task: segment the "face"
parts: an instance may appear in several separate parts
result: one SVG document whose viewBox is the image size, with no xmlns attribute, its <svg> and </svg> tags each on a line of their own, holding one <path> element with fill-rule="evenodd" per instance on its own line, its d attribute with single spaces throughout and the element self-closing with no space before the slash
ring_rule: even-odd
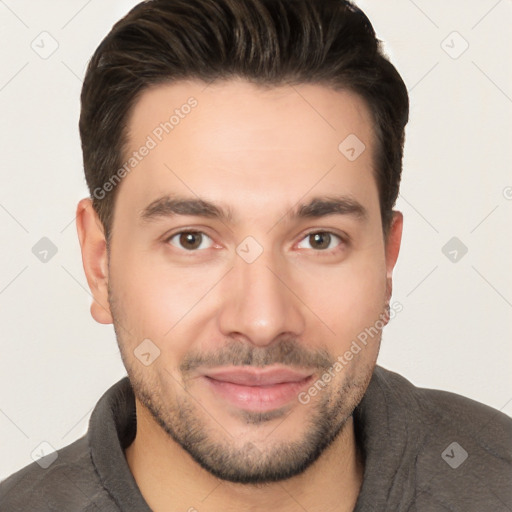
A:
<svg viewBox="0 0 512 512">
<path fill-rule="evenodd" d="M 182 82 L 151 88 L 140 97 L 129 119 L 129 151 L 125 159 L 137 158 L 118 187 L 107 273 L 108 298 L 97 291 L 96 301 L 108 303 L 108 313 L 96 314 L 98 321 L 113 321 L 123 361 L 140 405 L 150 418 L 201 465 L 217 477 L 235 482 L 260 483 L 288 478 L 305 470 L 341 432 L 365 391 L 374 368 L 380 344 L 380 334 L 370 337 L 350 359 L 344 356 L 365 329 L 383 323 L 385 304 L 389 297 L 391 272 L 399 249 L 401 217 L 395 217 L 387 244 L 383 237 L 373 157 L 375 142 L 369 110 L 358 96 L 319 85 L 287 86 L 263 89 L 241 80 L 214 83 Z"/>
</svg>

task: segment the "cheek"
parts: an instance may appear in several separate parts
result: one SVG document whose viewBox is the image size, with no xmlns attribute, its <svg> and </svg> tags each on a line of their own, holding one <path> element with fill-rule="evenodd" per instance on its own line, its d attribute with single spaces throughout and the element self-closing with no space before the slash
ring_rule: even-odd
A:
<svg viewBox="0 0 512 512">
<path fill-rule="evenodd" d="M 334 332 L 333 339 L 339 352 L 368 327 L 373 326 L 383 311 L 386 288 L 386 273 L 385 260 L 378 250 L 377 252 L 363 257 L 359 256 L 345 261 L 335 266 L 302 268 L 297 278 L 301 291 L 299 295 L 306 305 Z"/>
<path fill-rule="evenodd" d="M 147 260 L 125 248 L 120 248 L 111 256 L 110 275 L 110 284 L 119 322 L 125 323 L 133 338 L 139 339 L 141 336 L 151 338 L 164 327 L 155 330 L 155 321 L 160 319 L 162 324 L 172 321 L 172 317 L 164 321 L 161 308 L 170 299 L 163 292 L 166 288 L 159 284 L 162 277 Z"/>
<path fill-rule="evenodd" d="M 213 269 L 196 269 L 173 268 L 140 253 L 125 251 L 118 251 L 124 256 L 112 260 L 111 284 L 116 304 L 117 319 L 131 334 L 131 343 L 136 345 L 138 340 L 148 338 L 153 340 L 162 348 L 172 342 L 173 351 L 180 352 L 179 342 L 183 339 L 183 329 L 190 329 L 190 321 L 203 303 L 202 299 L 215 282 Z"/>
</svg>

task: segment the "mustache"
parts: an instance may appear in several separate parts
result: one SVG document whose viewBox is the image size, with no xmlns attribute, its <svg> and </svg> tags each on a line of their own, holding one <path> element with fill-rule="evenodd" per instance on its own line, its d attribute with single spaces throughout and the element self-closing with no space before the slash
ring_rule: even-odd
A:
<svg viewBox="0 0 512 512">
<path fill-rule="evenodd" d="M 304 368 L 318 368 L 322 370 L 326 370 L 333 365 L 336 360 L 326 349 L 308 350 L 295 339 L 289 338 L 283 338 L 266 347 L 256 347 L 250 343 L 246 343 L 235 340 L 231 340 L 223 347 L 209 353 L 190 353 L 185 356 L 179 367 L 183 374 L 189 373 L 198 368 L 211 368 L 228 365 L 239 366 L 252 366 L 261 367 L 279 364 Z"/>
</svg>

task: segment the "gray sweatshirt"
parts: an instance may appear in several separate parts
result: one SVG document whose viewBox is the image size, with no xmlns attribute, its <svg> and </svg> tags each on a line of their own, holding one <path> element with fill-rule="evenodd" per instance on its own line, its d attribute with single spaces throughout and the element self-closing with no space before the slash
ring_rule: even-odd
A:
<svg viewBox="0 0 512 512">
<path fill-rule="evenodd" d="M 449 511 L 472 512 L 512 512 L 512 419 L 496 410 L 453 393 L 418 388 L 396 373 L 377 367 L 364 398 L 354 412 L 356 438 L 365 460 L 364 479 L 354 512 L 438 512 Z M 135 399 L 129 380 L 125 377 L 110 388 L 97 403 L 91 416 L 87 434 L 71 444 L 57 451 L 57 458 L 44 470 L 45 459 L 56 456 L 52 454 L 23 468 L 0 483 L 0 512 L 86 512 L 150 511 L 131 473 L 123 451 L 133 441 L 136 431 Z"/>
</svg>

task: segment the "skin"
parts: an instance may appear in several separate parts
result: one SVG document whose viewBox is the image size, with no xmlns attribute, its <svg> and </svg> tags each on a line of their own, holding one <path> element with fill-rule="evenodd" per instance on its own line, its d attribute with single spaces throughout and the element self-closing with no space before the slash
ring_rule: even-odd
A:
<svg viewBox="0 0 512 512">
<path fill-rule="evenodd" d="M 198 105 L 118 185 L 110 250 L 106 247 L 104 231 L 89 199 L 80 200 L 77 211 L 77 225 L 85 271 L 94 299 L 90 312 L 98 323 L 114 323 L 121 354 L 136 395 L 137 435 L 126 451 L 127 462 L 144 497 L 153 510 L 265 510 L 352 511 L 363 479 L 364 464 L 355 442 L 352 412 L 363 396 L 376 363 L 381 337 L 375 337 L 305 405 L 295 400 L 266 416 L 237 407 L 215 394 L 201 378 L 204 362 L 242 364 L 245 356 L 252 356 L 253 365 L 261 367 L 271 363 L 306 368 L 318 379 L 338 356 L 345 353 L 359 333 L 379 320 L 390 299 L 393 269 L 400 249 L 403 216 L 395 211 L 387 240 L 383 234 L 373 159 L 375 143 L 372 119 L 364 101 L 355 94 L 318 85 L 283 86 L 263 89 L 239 79 L 209 84 L 193 81 L 161 85 L 146 91 L 137 102 L 129 120 L 131 151 L 141 146 L 157 126 L 193 95 Z M 140 212 L 165 193 L 204 199 L 231 211 L 231 219 L 171 214 L 144 221 Z M 330 214 L 315 218 L 299 218 L 292 216 L 299 202 L 341 194 L 359 202 L 366 212 L 364 219 L 350 214 Z M 355 134 L 367 147 L 358 158 L 350 162 L 337 147 L 350 134 Z M 160 356 L 146 367 L 133 354 L 143 339 L 149 339 L 160 349 Z M 251 264 L 237 254 L 237 247 L 250 235 L 263 251 Z M 179 233 L 191 229 L 205 234 L 198 249 L 191 250 Z M 292 468 L 294 472 L 276 481 L 264 480 L 267 468 Z M 310 233 L 333 233 L 324 250 Z M 226 474 L 231 467 L 232 475 L 246 475 L 247 483 L 236 482 Z M 227 457 L 216 469 L 215 447 Z M 202 433 L 191 441 L 190 431 Z"/>
</svg>

